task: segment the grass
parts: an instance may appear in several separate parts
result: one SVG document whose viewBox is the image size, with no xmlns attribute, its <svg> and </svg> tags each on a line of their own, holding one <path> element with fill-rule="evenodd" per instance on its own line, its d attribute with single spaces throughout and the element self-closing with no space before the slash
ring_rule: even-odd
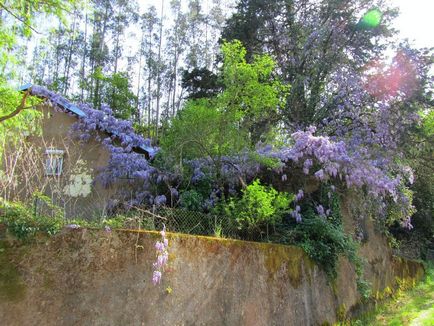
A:
<svg viewBox="0 0 434 326">
<path fill-rule="evenodd" d="M 377 307 L 374 312 L 363 316 L 358 320 L 352 321 L 350 325 L 382 325 L 399 326 L 403 325 L 424 326 L 434 326 L 434 265 L 427 266 L 425 279 L 412 289 L 407 291 L 398 291 L 393 297 Z"/>
</svg>

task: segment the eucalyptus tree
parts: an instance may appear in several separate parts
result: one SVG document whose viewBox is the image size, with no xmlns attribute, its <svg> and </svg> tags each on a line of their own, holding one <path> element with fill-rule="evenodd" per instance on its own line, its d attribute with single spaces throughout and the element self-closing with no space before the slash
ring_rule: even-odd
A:
<svg viewBox="0 0 434 326">
<path fill-rule="evenodd" d="M 111 23 L 111 19 L 114 15 L 114 8 L 111 0 L 93 0 L 93 17 L 91 18 L 92 26 L 92 32 L 90 41 L 89 62 L 90 69 L 89 74 L 90 79 L 88 84 L 89 90 L 88 100 L 92 102 L 93 106 L 97 108 L 101 107 L 101 100 L 100 95 L 103 70 L 109 62 L 109 49 L 106 42 Z"/>
<path fill-rule="evenodd" d="M 112 51 L 113 60 L 113 73 L 117 73 L 119 68 L 119 61 L 122 57 L 122 50 L 125 40 L 125 31 L 131 24 L 135 24 L 139 18 L 139 10 L 138 5 L 136 1 L 116 0 L 113 7 L 114 13 L 113 21 L 112 26 L 112 39 L 114 39 L 114 43 Z"/>
<path fill-rule="evenodd" d="M 143 69 L 143 75 L 145 82 L 143 89 L 146 90 L 146 96 L 144 100 L 146 108 L 146 123 L 148 131 L 149 137 L 151 133 L 153 114 L 152 106 L 153 108 L 153 101 L 155 97 L 155 83 L 157 76 L 157 54 L 155 50 L 155 45 L 159 43 L 158 27 L 160 23 L 157 15 L 157 11 L 155 7 L 151 5 L 141 18 L 142 40 L 140 48 L 140 53 L 144 60 Z"/>
<path fill-rule="evenodd" d="M 192 69 L 202 67 L 203 62 L 207 55 L 206 42 L 204 39 L 205 32 L 203 27 L 205 16 L 200 0 L 189 0 L 188 4 L 187 21 L 188 30 L 187 34 L 188 50 L 189 50 L 186 57 L 186 62 L 188 67 Z"/>
<path fill-rule="evenodd" d="M 158 138 L 160 115 L 161 88 L 162 84 L 162 80 L 163 66 L 164 64 L 162 58 L 162 53 L 163 31 L 164 9 L 164 0 L 161 0 L 161 7 L 159 27 L 158 38 L 158 44 L 157 67 L 157 74 L 156 97 L 156 112 L 155 116 L 156 120 L 155 125 L 155 137 Z"/>
<path fill-rule="evenodd" d="M 181 94 L 179 94 L 178 80 L 180 72 L 180 66 L 182 63 L 183 55 L 186 50 L 187 24 L 187 15 L 182 12 L 181 4 L 181 0 L 173 0 L 170 2 L 171 14 L 174 18 L 172 27 L 167 30 L 167 38 L 165 54 L 168 59 L 168 67 L 166 80 L 167 98 L 167 116 L 174 116 L 179 105 Z"/>
</svg>

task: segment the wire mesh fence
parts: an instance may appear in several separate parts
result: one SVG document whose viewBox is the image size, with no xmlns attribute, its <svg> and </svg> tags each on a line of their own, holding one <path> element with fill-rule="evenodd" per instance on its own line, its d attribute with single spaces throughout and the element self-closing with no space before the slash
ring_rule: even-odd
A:
<svg viewBox="0 0 434 326">
<path fill-rule="evenodd" d="M 198 235 L 212 236 L 239 239 L 239 231 L 234 219 L 233 219 L 228 216 L 218 216 L 216 215 L 176 208 L 161 207 L 157 208 L 155 207 L 150 210 L 135 209 L 129 214 L 139 219 L 141 224 L 140 227 L 144 229 L 155 230 L 160 230 L 163 228 L 163 224 L 169 231 L 174 232 Z"/>
<path fill-rule="evenodd" d="M 81 219 L 91 222 L 97 222 L 105 220 L 103 219 L 116 218 L 123 222 L 124 227 L 133 229 L 160 230 L 165 226 L 168 231 L 189 234 L 233 238 L 239 238 L 239 231 L 235 219 L 228 216 L 221 216 L 177 208 L 161 207 L 153 207 L 145 209 L 140 207 L 133 207 L 126 211 L 121 211 L 116 214 L 107 215 L 107 211 L 101 209 L 91 202 L 71 207 L 62 205 L 58 200 L 48 201 L 35 197 L 29 206 L 35 216 L 51 216 L 60 215 L 64 217 L 65 221 Z"/>
<path fill-rule="evenodd" d="M 56 200 L 49 199 L 49 201 L 36 197 L 26 206 L 31 210 L 34 217 L 41 216 L 50 217 L 61 216 L 65 219 L 65 223 L 74 223 L 87 222 L 83 225 L 103 225 L 108 219 L 116 219 L 117 223 L 117 227 L 121 227 L 131 229 L 154 230 L 162 230 L 164 225 L 169 232 L 171 232 L 236 239 L 255 241 L 272 241 L 273 230 L 265 227 L 247 230 L 240 225 L 235 217 L 224 215 L 219 215 L 188 210 L 180 208 L 160 207 L 155 206 L 150 208 L 133 207 L 126 211 L 120 211 L 115 214 L 108 214 L 107 210 L 102 208 L 96 203 L 88 202 L 87 204 L 75 205 L 72 208 Z"/>
<path fill-rule="evenodd" d="M 196 235 L 211 236 L 225 238 L 264 242 L 276 242 L 276 230 L 274 226 L 261 225 L 248 228 L 239 224 L 236 218 L 232 216 L 210 214 L 177 208 L 159 207 L 155 207 L 150 210 L 145 210 L 137 208 L 133 209 L 129 214 L 132 218 L 133 224 L 130 228 L 135 228 L 139 227 L 146 230 L 161 230 L 165 226 L 168 231 Z"/>
</svg>

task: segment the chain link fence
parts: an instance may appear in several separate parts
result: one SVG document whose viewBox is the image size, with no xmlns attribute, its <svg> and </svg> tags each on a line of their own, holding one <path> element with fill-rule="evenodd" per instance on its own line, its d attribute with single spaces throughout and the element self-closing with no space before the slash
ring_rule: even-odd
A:
<svg viewBox="0 0 434 326">
<path fill-rule="evenodd" d="M 139 227 L 143 229 L 152 230 L 160 230 L 165 226 L 168 231 L 189 234 L 221 237 L 239 239 L 239 231 L 234 219 L 227 216 L 218 216 L 216 215 L 176 208 L 160 207 L 155 207 L 150 210 L 145 210 L 138 208 L 132 210 L 127 214 L 132 217 L 129 219 L 136 225 L 126 225 L 133 228 L 138 226 L 137 220 L 140 224 Z"/>
<path fill-rule="evenodd" d="M 191 211 L 179 208 L 155 207 L 150 210 L 145 210 L 138 208 L 133 209 L 129 213 L 131 224 L 126 226 L 133 229 L 138 228 L 148 230 L 160 230 L 165 226 L 168 231 L 187 234 L 209 236 L 263 242 L 275 242 L 275 230 L 273 226 L 268 227 L 254 228 L 247 230 L 239 225 L 235 217 L 223 215 L 208 214 L 196 211 Z"/>
<path fill-rule="evenodd" d="M 71 208 L 57 200 L 46 200 L 36 197 L 28 205 L 34 216 L 45 216 L 50 217 L 59 216 L 63 216 L 66 224 L 75 221 L 80 224 L 80 220 L 84 220 L 88 223 L 95 223 L 95 225 L 103 225 L 105 220 L 112 219 L 116 219 L 118 227 L 132 229 L 153 230 L 160 231 L 165 226 L 168 231 L 172 232 L 188 234 L 255 241 L 273 241 L 270 237 L 273 233 L 272 229 L 269 230 L 265 228 L 250 230 L 254 232 L 248 232 L 239 225 L 235 217 L 187 210 L 182 208 L 154 207 L 148 208 L 134 207 L 126 211 L 120 211 L 113 215 L 108 213 L 107 210 L 94 203 L 90 202 L 85 205 L 75 205 Z M 69 210 L 74 213 L 68 213 Z"/>
</svg>

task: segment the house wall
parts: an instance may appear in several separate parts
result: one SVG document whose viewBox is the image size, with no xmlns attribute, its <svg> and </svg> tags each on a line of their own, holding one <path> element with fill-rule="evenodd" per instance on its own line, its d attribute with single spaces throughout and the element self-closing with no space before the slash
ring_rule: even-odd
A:
<svg viewBox="0 0 434 326">
<path fill-rule="evenodd" d="M 54 203 L 64 209 L 66 217 L 94 218 L 102 215 L 106 208 L 108 200 L 115 192 L 116 188 L 103 187 L 100 182 L 96 182 L 99 171 L 107 165 L 110 155 L 109 151 L 98 141 L 94 139 L 82 144 L 72 137 L 70 133 L 71 126 L 78 121 L 78 117 L 57 110 L 45 103 L 38 108 L 43 113 L 41 136 L 29 136 L 24 147 L 22 158 L 16 171 L 18 178 L 18 185 L 10 197 L 17 197 L 23 200 L 32 198 L 32 192 L 39 191 L 51 197 Z M 64 151 L 62 175 L 58 176 L 45 176 L 44 166 L 46 162 L 46 149 L 50 147 Z"/>
</svg>

